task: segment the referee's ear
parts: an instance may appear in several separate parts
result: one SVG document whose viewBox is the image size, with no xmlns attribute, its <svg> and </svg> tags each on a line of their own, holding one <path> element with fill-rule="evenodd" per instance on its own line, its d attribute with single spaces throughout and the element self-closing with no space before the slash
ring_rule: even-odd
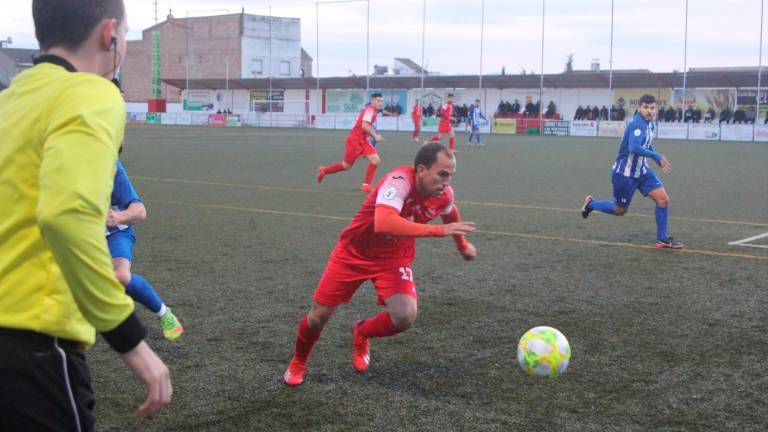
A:
<svg viewBox="0 0 768 432">
<path fill-rule="evenodd" d="M 103 47 L 106 51 L 110 51 L 116 49 L 117 41 L 116 35 L 118 24 L 117 20 L 114 18 L 104 20 L 99 26 L 100 28 L 100 35 L 99 39 Z"/>
</svg>

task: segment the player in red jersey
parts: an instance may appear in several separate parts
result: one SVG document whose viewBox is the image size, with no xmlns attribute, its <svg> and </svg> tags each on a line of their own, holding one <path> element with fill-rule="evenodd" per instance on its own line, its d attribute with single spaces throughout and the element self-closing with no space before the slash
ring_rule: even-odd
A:
<svg viewBox="0 0 768 432">
<path fill-rule="evenodd" d="M 440 113 L 440 120 L 437 134 L 431 137 L 426 143 L 439 142 L 446 133 L 449 134 L 449 145 L 451 152 L 456 153 L 455 146 L 455 138 L 454 129 L 451 125 L 450 121 L 453 114 L 453 103 L 454 95 L 448 93 L 446 103 L 441 106 Z"/>
<path fill-rule="evenodd" d="M 283 376 L 285 384 L 293 386 L 301 384 L 306 376 L 309 356 L 324 327 L 332 317 L 337 307 L 348 302 L 363 282 L 371 279 L 378 295 L 378 304 L 387 307 L 382 313 L 353 324 L 353 367 L 359 372 L 366 372 L 369 364 L 369 339 L 394 335 L 408 329 L 417 317 L 417 295 L 411 266 L 415 253 L 415 238 L 453 236 L 460 254 L 468 262 L 476 257 L 476 248 L 465 239 L 464 235 L 474 230 L 474 223 L 461 221 L 450 184 L 456 168 L 456 162 L 451 152 L 439 142 L 422 146 L 417 155 L 413 166 L 401 166 L 386 174 L 366 200 L 350 224 L 341 234 L 314 295 L 314 304 L 308 314 L 301 319 L 295 344 L 295 354 Z M 436 216 L 442 216 L 443 225 L 427 225 Z"/>
<path fill-rule="evenodd" d="M 368 159 L 369 165 L 363 182 L 361 186 L 361 192 L 368 193 L 372 191 L 371 184 L 380 160 L 376 149 L 368 139 L 369 135 L 377 142 L 381 142 L 384 138 L 374 130 L 373 125 L 376 121 L 377 115 L 383 105 L 383 98 L 381 93 L 372 93 L 370 105 L 366 105 L 360 113 L 354 126 L 346 140 L 344 157 L 342 161 L 329 166 L 318 165 L 316 177 L 319 184 L 325 176 L 349 169 L 360 156 Z"/>
<path fill-rule="evenodd" d="M 419 142 L 418 138 L 420 131 L 421 127 L 422 115 L 422 109 L 419 102 L 418 97 L 415 101 L 411 114 L 414 126 L 414 130 L 412 136 L 412 137 L 415 142 Z"/>
</svg>

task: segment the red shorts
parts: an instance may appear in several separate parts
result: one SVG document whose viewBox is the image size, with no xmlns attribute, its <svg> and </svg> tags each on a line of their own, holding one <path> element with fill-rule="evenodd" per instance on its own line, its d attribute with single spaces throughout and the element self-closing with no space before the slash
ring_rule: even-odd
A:
<svg viewBox="0 0 768 432">
<path fill-rule="evenodd" d="M 453 129 L 450 124 L 451 123 L 446 123 L 440 122 L 438 130 L 439 133 L 444 134 L 449 133 L 453 131 Z"/>
<path fill-rule="evenodd" d="M 368 139 L 362 139 L 351 136 L 347 138 L 345 145 L 345 150 L 344 161 L 349 165 L 353 165 L 358 158 L 377 153 L 375 148 L 370 143 Z"/>
<path fill-rule="evenodd" d="M 405 294 L 417 299 L 417 294 L 410 265 L 404 266 L 381 264 L 370 266 L 361 266 L 347 263 L 335 257 L 331 257 L 315 292 L 313 297 L 316 302 L 324 305 L 333 307 L 343 304 L 348 303 L 358 288 L 367 280 L 371 280 L 378 295 L 377 304 L 383 305 L 385 300 L 396 294 Z"/>
</svg>

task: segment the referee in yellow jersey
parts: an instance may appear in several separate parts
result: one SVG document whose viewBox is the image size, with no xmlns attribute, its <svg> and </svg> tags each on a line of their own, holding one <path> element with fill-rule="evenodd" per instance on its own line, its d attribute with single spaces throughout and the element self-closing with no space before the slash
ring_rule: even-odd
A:
<svg viewBox="0 0 768 432">
<path fill-rule="evenodd" d="M 116 87 L 110 82 L 125 54 L 127 25 L 123 0 L 33 0 L 33 14 L 36 33 L 43 54 L 35 60 L 35 66 L 18 75 L 7 90 L 0 93 L 0 431 L 94 431 L 94 398 L 83 351 L 94 343 L 97 331 L 148 388 L 148 399 L 137 409 L 140 415 L 153 414 L 170 402 L 172 390 L 168 369 L 143 340 L 147 332 L 134 314 L 134 304 L 115 277 L 104 237 L 104 230 L 116 166 L 117 151 L 124 134 L 125 106 Z"/>
</svg>

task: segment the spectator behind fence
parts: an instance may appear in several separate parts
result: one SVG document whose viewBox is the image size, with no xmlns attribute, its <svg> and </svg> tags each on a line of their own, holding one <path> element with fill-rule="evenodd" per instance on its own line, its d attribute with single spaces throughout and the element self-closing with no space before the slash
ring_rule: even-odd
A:
<svg viewBox="0 0 768 432">
<path fill-rule="evenodd" d="M 745 112 L 740 108 L 742 107 L 737 107 L 737 108 L 734 113 L 733 118 L 733 124 L 740 124 L 744 123 L 746 119 L 746 116 Z"/>
<path fill-rule="evenodd" d="M 603 105 L 599 112 L 600 114 L 600 120 L 609 120 L 609 115 L 608 108 L 604 105 Z"/>
<path fill-rule="evenodd" d="M 545 112 L 546 117 L 551 118 L 555 116 L 557 111 L 556 106 L 553 101 L 550 101 L 547 107 L 546 114 Z"/>
<path fill-rule="evenodd" d="M 690 104 L 688 106 L 684 113 L 684 122 L 687 123 L 692 121 L 693 119 L 694 111 Z"/>
<path fill-rule="evenodd" d="M 707 123 L 711 123 L 715 120 L 716 116 L 716 114 L 713 108 L 709 107 L 704 117 L 704 122 Z"/>
<path fill-rule="evenodd" d="M 720 112 L 719 121 L 720 124 L 725 123 L 727 124 L 731 122 L 732 114 L 730 108 L 726 107 Z"/>
<path fill-rule="evenodd" d="M 755 123 L 756 115 L 755 107 L 750 105 L 745 114 L 745 122 L 750 124 L 754 124 Z"/>
</svg>

